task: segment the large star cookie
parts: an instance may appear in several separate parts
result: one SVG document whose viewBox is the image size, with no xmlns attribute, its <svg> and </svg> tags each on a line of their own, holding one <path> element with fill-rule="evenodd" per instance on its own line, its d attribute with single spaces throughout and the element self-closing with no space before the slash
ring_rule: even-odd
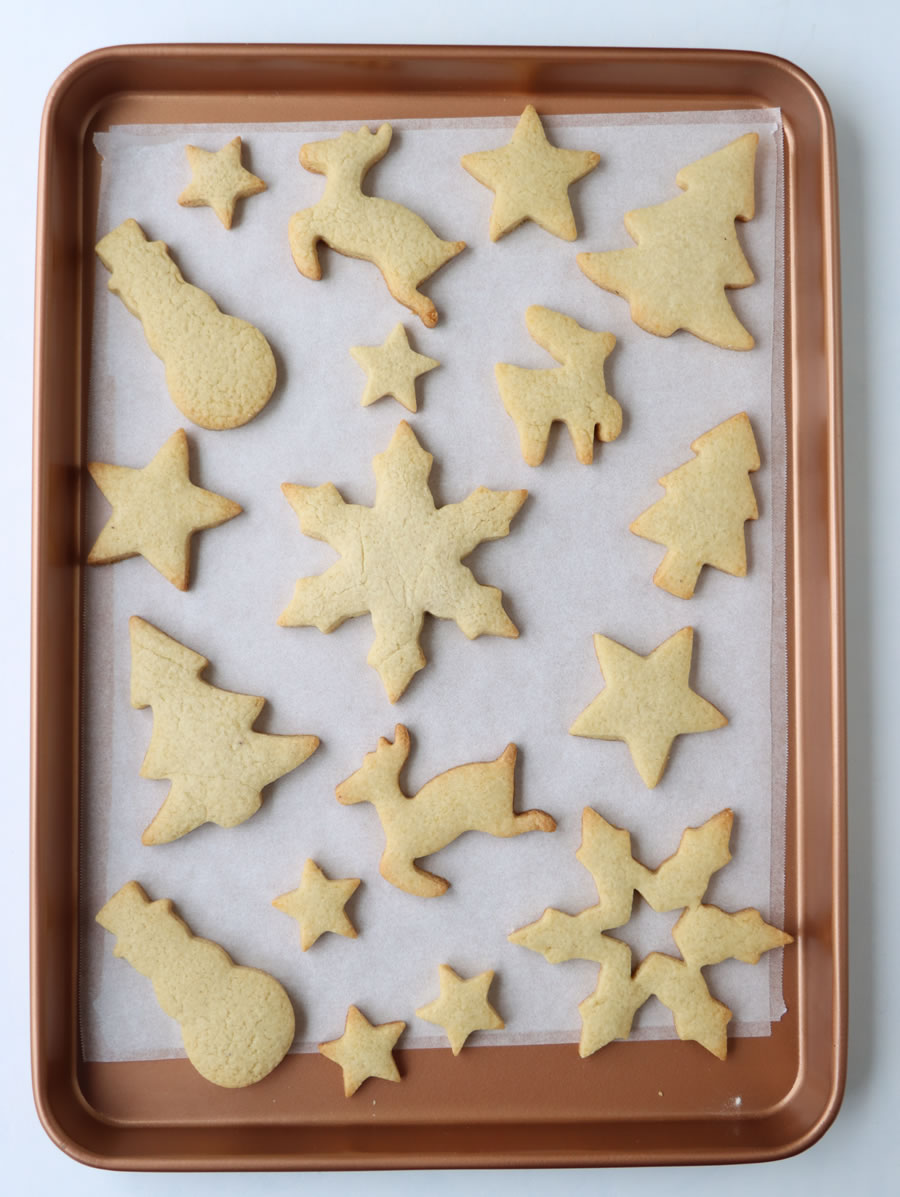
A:
<svg viewBox="0 0 900 1197">
<path fill-rule="evenodd" d="M 313 945 L 322 934 L 329 932 L 356 939 L 357 931 L 343 909 L 360 884 L 360 879 L 329 879 L 313 860 L 308 859 L 305 863 L 299 888 L 275 898 L 272 905 L 297 921 L 300 927 L 301 948 L 304 952 Z"/>
<path fill-rule="evenodd" d="M 592 738 L 626 741 L 640 776 L 648 788 L 656 787 L 665 769 L 673 741 L 680 734 L 715 730 L 729 722 L 713 705 L 692 690 L 689 684 L 694 629 L 686 626 L 644 657 L 602 635 L 594 635 L 595 650 L 606 685 L 570 727 L 570 734 Z"/>
<path fill-rule="evenodd" d="M 527 105 L 508 144 L 497 149 L 470 153 L 461 158 L 462 165 L 472 176 L 495 193 L 490 220 L 490 238 L 495 241 L 525 221 L 531 220 L 553 235 L 572 242 L 577 236 L 576 224 L 568 194 L 569 186 L 593 170 L 600 161 L 600 155 L 590 151 L 571 150 L 555 147 L 548 141 L 535 107 Z"/>
<path fill-rule="evenodd" d="M 322 575 L 299 579 L 290 602 L 277 621 L 283 626 L 313 626 L 328 634 L 347 619 L 371 612 L 376 638 L 367 659 L 379 672 L 391 702 L 396 702 L 426 660 L 418 641 L 426 612 L 440 618 L 453 619 L 470 640 L 484 633 L 516 638 L 518 631 L 504 610 L 500 590 L 479 584 L 462 561 L 481 541 L 503 538 L 527 494 L 526 490 L 494 491 L 481 487 L 461 502 L 437 508 L 427 482 L 433 458 L 421 447 L 408 423 L 401 421 L 386 452 L 375 456 L 376 496 L 374 508 L 346 503 L 332 483 L 313 488 L 286 483 L 281 488 L 297 515 L 303 533 L 335 546 L 342 558 Z"/>
<path fill-rule="evenodd" d="M 437 360 L 416 352 L 411 348 L 403 325 L 398 323 L 381 346 L 355 346 L 350 349 L 350 353 L 367 374 L 367 382 L 361 404 L 367 406 L 386 396 L 392 396 L 412 413 L 417 411 L 416 378 L 430 371 L 440 364 Z"/>
<path fill-rule="evenodd" d="M 237 199 L 254 195 L 267 189 L 265 182 L 244 168 L 241 162 L 242 139 L 238 136 L 215 153 L 192 145 L 186 146 L 186 153 L 192 172 L 192 180 L 177 199 L 180 205 L 193 207 L 210 206 L 226 229 L 231 229 Z"/>
<path fill-rule="evenodd" d="M 398 1082 L 402 1080 L 392 1053 L 393 1047 L 407 1025 L 403 1020 L 373 1026 L 356 1006 L 351 1005 L 348 1011 L 343 1035 L 337 1039 L 318 1045 L 321 1054 L 339 1065 L 343 1071 L 344 1093 L 346 1097 L 351 1097 L 365 1080 L 372 1077 Z"/>
<path fill-rule="evenodd" d="M 454 1055 L 458 1055 L 469 1035 L 478 1030 L 504 1029 L 505 1023 L 488 1001 L 487 996 L 495 971 L 489 970 L 469 979 L 461 978 L 449 965 L 439 965 L 440 997 L 416 1011 L 418 1017 L 445 1029 Z"/>
<path fill-rule="evenodd" d="M 239 515 L 243 509 L 237 503 L 191 483 L 188 439 L 180 428 L 162 447 L 146 467 L 136 468 L 93 462 L 88 465 L 90 475 L 114 509 L 88 555 L 88 564 L 106 564 L 141 555 L 178 589 L 186 590 L 189 586 L 191 537 L 196 532 L 217 526 Z"/>
</svg>

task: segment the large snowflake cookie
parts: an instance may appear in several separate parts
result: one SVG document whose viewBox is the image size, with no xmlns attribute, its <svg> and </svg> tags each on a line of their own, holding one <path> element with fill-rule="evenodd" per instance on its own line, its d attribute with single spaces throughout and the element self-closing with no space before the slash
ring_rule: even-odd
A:
<svg viewBox="0 0 900 1197">
<path fill-rule="evenodd" d="M 428 483 L 433 457 L 421 447 L 408 423 L 401 421 L 386 451 L 373 458 L 377 492 L 373 508 L 347 503 L 331 482 L 314 488 L 286 483 L 281 488 L 297 515 L 302 532 L 334 546 L 342 557 L 323 574 L 298 580 L 292 599 L 277 621 L 283 626 L 313 626 L 328 634 L 347 619 L 371 612 L 376 637 L 367 661 L 378 670 L 391 702 L 396 702 L 426 660 L 418 641 L 426 612 L 440 618 L 453 619 L 470 640 L 485 633 L 514 638 L 519 633 L 503 608 L 500 590 L 479 584 L 462 561 L 481 541 L 503 538 L 528 493 L 524 490 L 494 491 L 481 487 L 459 503 L 436 508 Z"/>
<path fill-rule="evenodd" d="M 539 920 L 514 932 L 508 939 L 543 955 L 551 964 L 576 959 L 598 962 L 601 969 L 596 990 L 579 1005 L 583 1028 L 578 1052 L 584 1058 L 615 1039 L 628 1038 L 635 1013 L 653 994 L 672 1011 L 678 1037 L 696 1041 L 721 1060 L 727 1055 L 726 1029 L 732 1010 L 711 996 L 701 969 L 732 958 L 754 965 L 762 953 L 792 942 L 792 936 L 766 923 L 758 910 L 748 908 L 732 914 L 701 902 L 712 876 L 731 860 L 729 843 L 733 819 L 731 810 L 722 810 L 699 828 L 685 829 L 677 852 L 652 871 L 633 858 L 629 832 L 615 827 L 589 807 L 583 811 L 582 843 L 576 855 L 595 880 L 599 902 L 574 917 L 549 907 Z M 660 952 L 649 953 L 632 975 L 631 950 L 627 944 L 605 933 L 630 921 L 635 890 L 658 912 L 684 909 L 672 932 L 681 960 Z"/>
</svg>

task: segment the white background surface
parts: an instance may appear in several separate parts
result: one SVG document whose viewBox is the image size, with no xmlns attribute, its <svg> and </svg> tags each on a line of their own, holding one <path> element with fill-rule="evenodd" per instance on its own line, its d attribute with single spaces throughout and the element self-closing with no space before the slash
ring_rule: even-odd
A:
<svg viewBox="0 0 900 1197">
<path fill-rule="evenodd" d="M 670 1193 L 845 1192 L 894 1191 L 900 1169 L 896 1130 L 900 1064 L 895 996 L 900 985 L 897 963 L 899 805 L 888 771 L 898 693 L 896 470 L 900 409 L 895 365 L 898 189 L 895 51 L 900 9 L 890 0 L 760 0 L 752 4 L 636 0 L 614 6 L 591 1 L 546 5 L 458 0 L 453 5 L 332 3 L 156 0 L 146 7 L 102 0 L 82 5 L 37 1 L 6 14 L 3 98 L 6 183 L 2 197 L 6 285 L 2 293 L 6 462 L 0 477 L 7 585 L 0 592 L 0 658 L 6 675 L 0 723 L 5 761 L 6 833 L 0 872 L 2 976 L 0 1002 L 7 1052 L 0 1074 L 0 1145 L 7 1191 L 19 1194 L 195 1194 L 278 1193 L 331 1194 L 489 1191 L 496 1194 Z M 844 313 L 851 927 L 851 1028 L 847 1092 L 841 1114 L 822 1141 L 800 1157 L 779 1163 L 725 1169 L 287 1176 L 159 1176 L 96 1173 L 68 1160 L 47 1140 L 34 1115 L 29 1082 L 27 988 L 27 795 L 31 341 L 35 196 L 40 108 L 53 80 L 76 56 L 109 43 L 177 41 L 319 41 L 694 46 L 761 50 L 791 58 L 815 78 L 830 99 L 837 130 L 841 192 Z"/>
</svg>

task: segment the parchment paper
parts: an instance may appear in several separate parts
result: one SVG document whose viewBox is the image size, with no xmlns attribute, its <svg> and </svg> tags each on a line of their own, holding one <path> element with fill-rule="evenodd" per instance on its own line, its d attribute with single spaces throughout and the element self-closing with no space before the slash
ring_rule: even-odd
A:
<svg viewBox="0 0 900 1197">
<path fill-rule="evenodd" d="M 412 206 L 442 236 L 469 246 L 423 286 L 441 312 L 438 328 L 429 331 L 390 297 L 376 268 L 321 247 L 325 278 L 315 283 L 297 273 L 286 242 L 289 217 L 321 196 L 323 180 L 298 166 L 299 145 L 358 125 L 120 127 L 94 138 L 103 162 L 97 236 L 134 216 L 150 238 L 166 241 L 186 278 L 265 332 L 278 358 L 279 383 L 268 408 L 245 428 L 216 433 L 190 426 L 168 397 L 163 366 L 96 263 L 88 457 L 142 467 L 179 425 L 189 430 L 194 481 L 242 503 L 245 514 L 195 538 L 192 589 L 181 594 L 140 558 L 86 572 L 81 1016 L 85 1056 L 98 1061 L 183 1055 L 178 1026 L 159 1009 L 148 981 L 112 954 L 113 939 L 92 921 L 97 910 L 126 880 L 138 879 L 152 897 L 171 897 L 193 930 L 280 979 L 296 1004 L 300 1051 L 340 1034 L 351 1001 L 374 1021 L 407 1020 L 402 1046 L 446 1046 L 446 1037 L 413 1013 L 437 995 L 439 963 L 465 974 L 496 969 L 492 1000 L 506 1021 L 506 1031 L 475 1034 L 469 1044 L 578 1041 L 579 1003 L 596 986 L 597 966 L 580 961 L 554 967 L 506 938 L 552 905 L 574 914 L 597 901 L 591 877 L 575 858 L 586 804 L 632 832 L 634 855 L 652 867 L 677 848 L 681 832 L 729 805 L 736 813 L 731 863 L 713 878 L 707 898 L 732 911 L 752 904 L 777 923 L 782 911 L 786 736 L 783 513 L 785 482 L 782 353 L 779 114 L 765 111 L 546 119 L 554 143 L 599 151 L 602 165 L 571 189 L 580 237 L 570 245 L 528 223 L 494 245 L 487 236 L 492 195 L 458 166 L 461 154 L 506 143 L 516 120 L 395 121 L 392 150 L 370 174 L 367 190 Z M 393 708 L 365 658 L 373 636 L 369 617 L 351 620 L 332 635 L 275 625 L 298 577 L 320 572 L 336 558 L 332 549 L 301 534 L 279 484 L 334 482 L 348 502 L 373 503 L 372 461 L 403 417 L 435 459 L 431 483 L 438 503 L 456 502 L 480 485 L 531 491 L 509 537 L 478 548 L 467 561 L 480 581 L 501 587 L 520 638 L 467 640 L 454 624 L 428 618 L 423 643 L 429 663 Z M 318 734 L 323 745 L 308 762 L 266 790 L 262 810 L 236 830 L 207 825 L 171 845 L 147 848 L 139 840 L 169 785 L 139 778 L 153 715 L 130 707 L 128 617 L 136 613 L 211 660 L 210 683 L 269 699 L 258 729 Z M 751 130 L 759 131 L 756 217 L 738 232 L 758 282 L 729 297 L 758 344 L 748 354 L 721 350 L 684 333 L 657 339 L 631 323 L 626 302 L 592 285 L 575 265 L 576 252 L 628 246 L 623 213 L 675 196 L 677 169 Z M 425 901 L 395 889 L 378 875 L 383 836 L 374 807 L 338 805 L 333 790 L 400 721 L 413 733 L 406 792 L 453 765 L 495 758 L 510 740 L 518 744 L 517 808 L 542 807 L 558 819 L 558 831 L 505 840 L 469 832 L 426 864 L 453 882 L 447 896 Z M 750 572 L 741 580 L 707 568 L 692 601 L 675 599 L 650 582 L 664 549 L 629 533 L 629 521 L 664 494 L 655 480 L 690 458 L 690 441 L 742 409 L 751 416 L 764 466 L 753 478 L 761 517 L 747 526 Z M 524 311 L 541 303 L 618 337 L 605 379 L 624 409 L 624 432 L 583 467 L 559 424 L 542 467 L 527 467 L 493 380 L 496 361 L 543 368 L 554 363 L 526 334 Z M 603 686 L 591 635 L 600 631 L 644 654 L 688 623 L 695 628 L 693 687 L 729 716 L 727 729 L 678 738 L 661 784 L 646 790 L 624 744 L 574 738 L 566 729 Z M 210 209 L 181 209 L 175 199 L 189 178 L 184 144 L 216 149 L 240 132 L 247 166 L 268 182 L 269 191 L 240 203 L 235 227 L 226 233 Z M 325 936 L 303 954 L 295 922 L 271 907 L 272 898 L 296 887 L 308 856 L 331 876 L 363 879 L 348 908 L 360 937 Z M 415 347 L 443 364 L 419 382 L 420 410 L 411 417 L 391 398 L 362 409 L 364 375 L 347 350 L 380 343 L 401 320 Z M 764 1034 L 783 1012 L 779 952 L 754 967 L 731 962 L 705 970 L 713 992 L 734 1010 L 730 1034 Z M 657 916 L 638 898 L 632 923 L 619 932 L 639 957 L 654 948 L 678 955 L 669 933 L 677 915 Z M 653 998 L 636 1018 L 634 1038 L 673 1036 L 670 1013 Z M 92 544 L 110 509 L 88 481 L 86 544 Z"/>
</svg>

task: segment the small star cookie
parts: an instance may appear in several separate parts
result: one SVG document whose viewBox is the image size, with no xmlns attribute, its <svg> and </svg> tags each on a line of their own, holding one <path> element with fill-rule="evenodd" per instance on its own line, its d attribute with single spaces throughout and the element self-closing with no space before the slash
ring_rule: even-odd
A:
<svg viewBox="0 0 900 1197">
<path fill-rule="evenodd" d="M 501 1029 L 506 1025 L 488 1001 L 487 996 L 495 971 L 489 970 L 469 979 L 461 978 L 449 965 L 439 965 L 440 997 L 416 1011 L 417 1017 L 446 1029 L 453 1055 L 458 1055 L 469 1035 L 475 1031 Z"/>
<path fill-rule="evenodd" d="M 320 1053 L 340 1066 L 343 1072 L 345 1097 L 351 1097 L 366 1079 L 375 1077 L 395 1082 L 402 1080 L 392 1053 L 393 1047 L 407 1025 L 403 1020 L 373 1026 L 356 1006 L 351 1005 L 348 1010 L 344 1033 L 340 1038 L 319 1045 Z"/>
<path fill-rule="evenodd" d="M 392 396 L 410 412 L 417 412 L 417 403 L 415 385 L 417 377 L 430 371 L 440 364 L 437 360 L 414 351 L 410 346 L 404 325 L 398 323 L 381 346 L 355 346 L 350 349 L 350 354 L 367 373 L 367 382 L 361 404 L 367 406 L 386 396 Z"/>
<path fill-rule="evenodd" d="M 331 932 L 350 938 L 356 938 L 357 932 L 343 908 L 360 884 L 360 879 L 329 879 L 313 860 L 309 859 L 305 862 L 300 887 L 274 899 L 272 905 L 297 921 L 300 927 L 301 948 L 304 952 L 313 945 L 322 934 Z"/>
<path fill-rule="evenodd" d="M 242 138 L 238 136 L 215 153 L 192 145 L 186 146 L 186 153 L 192 172 L 192 180 L 178 198 L 179 205 L 192 207 L 207 206 L 211 207 L 225 228 L 231 228 L 237 200 L 257 194 L 267 189 L 266 183 L 243 167 L 241 163 Z"/>
<path fill-rule="evenodd" d="M 573 736 L 626 741 L 637 769 L 647 788 L 654 788 L 662 777 L 674 739 L 681 734 L 714 730 L 727 724 L 728 720 L 714 706 L 692 690 L 689 684 L 694 628 L 686 627 L 677 632 L 646 656 L 641 656 L 603 635 L 594 635 L 594 646 L 606 686 L 569 729 Z"/>
<path fill-rule="evenodd" d="M 138 469 L 93 461 L 87 466 L 91 476 L 114 509 L 87 558 L 88 564 L 99 565 L 112 563 L 134 556 L 142 556 L 169 581 L 182 591 L 189 586 L 191 537 L 196 532 L 220 525 L 241 513 L 241 506 L 226 498 L 192 484 L 189 477 L 189 444 L 184 430 L 179 429 L 166 442 L 147 466 Z"/>
<path fill-rule="evenodd" d="M 495 193 L 489 228 L 491 240 L 495 241 L 525 221 L 530 219 L 555 236 L 572 242 L 577 236 L 575 220 L 568 195 L 568 187 L 594 169 L 602 159 L 595 152 L 557 148 L 548 141 L 535 107 L 527 105 L 508 144 L 494 150 L 469 153 L 462 158 L 461 164 L 473 177 Z"/>
</svg>

